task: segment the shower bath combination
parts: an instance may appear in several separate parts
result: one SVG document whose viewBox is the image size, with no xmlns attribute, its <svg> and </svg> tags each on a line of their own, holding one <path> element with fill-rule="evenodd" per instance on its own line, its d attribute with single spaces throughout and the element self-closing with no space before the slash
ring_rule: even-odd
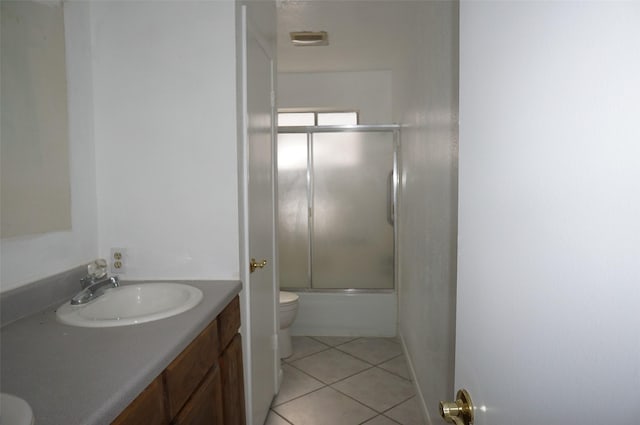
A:
<svg viewBox="0 0 640 425">
<path fill-rule="evenodd" d="M 395 220 L 397 201 L 399 130 L 397 125 L 343 125 L 339 126 L 296 126 L 278 127 L 278 215 L 280 288 L 293 291 L 324 292 L 393 292 L 395 277 Z"/>
</svg>

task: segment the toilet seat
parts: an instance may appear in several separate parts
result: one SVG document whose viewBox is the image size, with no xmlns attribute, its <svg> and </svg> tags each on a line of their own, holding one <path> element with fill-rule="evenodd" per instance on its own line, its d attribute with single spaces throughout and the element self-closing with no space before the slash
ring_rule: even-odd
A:
<svg viewBox="0 0 640 425">
<path fill-rule="evenodd" d="M 281 291 L 280 290 L 279 301 L 280 306 L 286 306 L 284 305 L 294 304 L 298 302 L 299 296 L 296 294 L 291 292 Z"/>
</svg>

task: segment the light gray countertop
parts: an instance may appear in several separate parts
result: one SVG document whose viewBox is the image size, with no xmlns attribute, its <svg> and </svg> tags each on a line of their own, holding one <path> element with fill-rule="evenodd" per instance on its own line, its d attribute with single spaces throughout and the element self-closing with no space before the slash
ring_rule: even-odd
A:
<svg viewBox="0 0 640 425">
<path fill-rule="evenodd" d="M 37 425 L 109 424 L 223 309 L 241 289 L 240 281 L 182 281 L 202 289 L 204 296 L 200 304 L 188 311 L 169 318 L 137 325 L 106 328 L 86 328 L 64 325 L 56 321 L 55 306 L 8 324 L 0 330 L 1 358 L 0 391 L 13 394 L 26 400 L 32 407 Z"/>
</svg>

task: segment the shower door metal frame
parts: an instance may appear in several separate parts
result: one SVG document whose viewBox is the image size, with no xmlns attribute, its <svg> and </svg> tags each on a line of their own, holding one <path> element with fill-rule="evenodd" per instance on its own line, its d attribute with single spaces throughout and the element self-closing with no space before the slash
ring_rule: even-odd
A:
<svg viewBox="0 0 640 425">
<path fill-rule="evenodd" d="M 397 273 L 397 242 L 398 228 L 397 224 L 398 198 L 398 185 L 400 137 L 400 125 L 395 124 L 379 125 L 359 125 L 315 126 L 282 126 L 277 128 L 278 134 L 306 134 L 307 152 L 307 207 L 308 247 L 307 288 L 285 288 L 281 289 L 302 292 L 362 294 L 371 293 L 392 293 L 396 291 Z M 314 194 L 313 145 L 313 133 L 350 133 L 353 132 L 388 132 L 393 134 L 392 182 L 393 240 L 393 277 L 392 288 L 379 289 L 333 288 L 313 288 L 313 262 L 314 222 L 313 198 Z"/>
</svg>

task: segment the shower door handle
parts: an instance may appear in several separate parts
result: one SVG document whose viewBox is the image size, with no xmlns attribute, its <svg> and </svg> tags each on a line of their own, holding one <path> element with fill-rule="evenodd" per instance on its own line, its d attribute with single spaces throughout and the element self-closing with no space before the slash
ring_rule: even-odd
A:
<svg viewBox="0 0 640 425">
<path fill-rule="evenodd" d="M 387 219 L 388 223 L 392 226 L 394 225 L 395 217 L 395 210 L 394 199 L 393 192 L 394 194 L 393 185 L 393 169 L 389 174 L 387 178 Z"/>
</svg>

